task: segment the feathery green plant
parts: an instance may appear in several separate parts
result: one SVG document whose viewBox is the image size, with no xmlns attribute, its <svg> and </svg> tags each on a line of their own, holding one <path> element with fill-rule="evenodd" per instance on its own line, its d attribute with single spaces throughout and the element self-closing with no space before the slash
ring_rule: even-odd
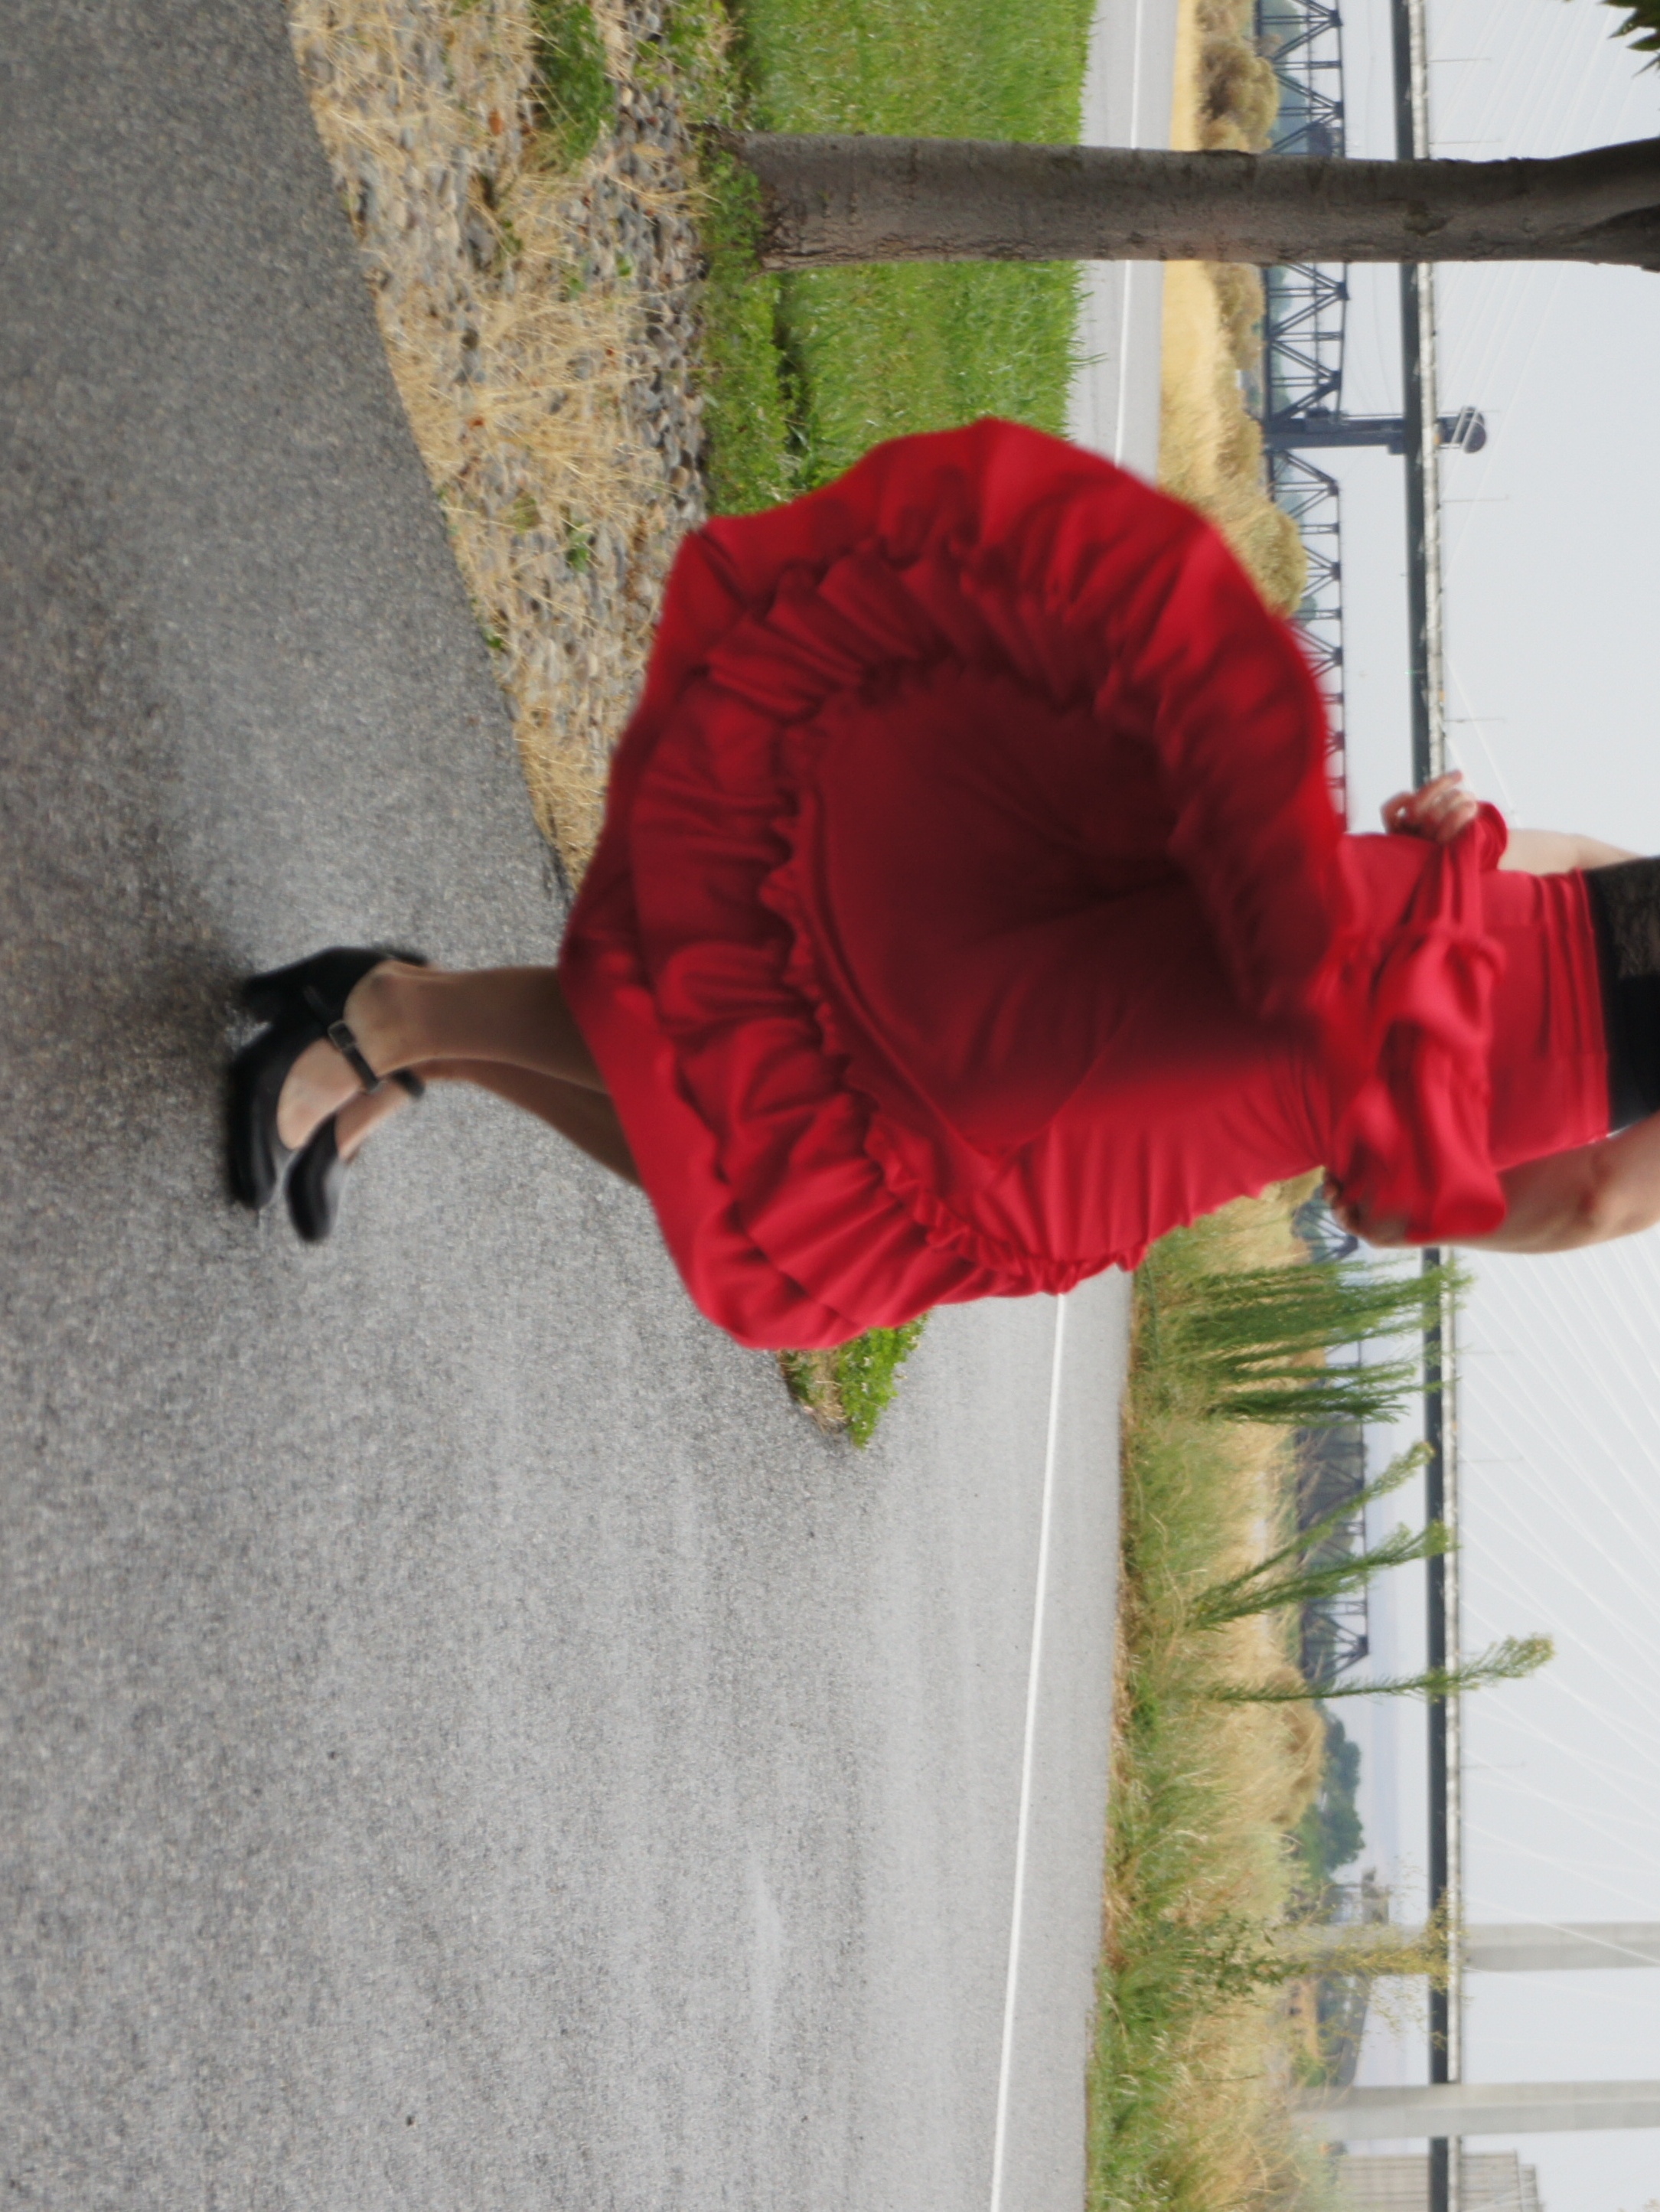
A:
<svg viewBox="0 0 1660 2212">
<path fill-rule="evenodd" d="M 1399 1489 L 1426 1462 L 1427 1449 L 1420 1445 L 1399 1456 L 1383 1473 L 1250 1567 L 1206 1589 L 1193 1607 L 1191 1618 L 1196 1627 L 1214 1627 L 1252 1614 L 1310 1605 L 1365 1583 L 1383 1569 L 1442 1555 L 1450 1546 L 1445 1525 L 1437 1521 L 1415 1532 L 1402 1527 L 1380 1544 L 1365 1552 L 1310 1563 L 1329 1535 L 1377 1501 Z"/>
<path fill-rule="evenodd" d="M 1218 1701 L 1231 1704 L 1285 1704 L 1386 1694 L 1417 1695 L 1431 1699 L 1445 1699 L 1497 1683 L 1522 1680 L 1537 1671 L 1554 1656 L 1554 1646 L 1548 1636 L 1505 1637 L 1456 1668 L 1430 1668 L 1416 1675 L 1389 1677 L 1335 1686 L 1274 1682 L 1213 1685 L 1201 1692 Z"/>
<path fill-rule="evenodd" d="M 1402 1358 L 1371 1365 L 1321 1365 L 1321 1356 L 1335 1349 L 1420 1332 L 1465 1284 L 1456 1265 L 1379 1277 L 1363 1263 L 1344 1262 L 1209 1272 L 1185 1286 L 1180 1302 L 1165 1310 L 1154 1294 L 1148 1303 L 1155 1357 L 1170 1361 L 1187 1388 L 1198 1392 L 1203 1413 L 1220 1419 L 1303 1428 L 1390 1419 L 1422 1386 L 1417 1361 Z"/>
<path fill-rule="evenodd" d="M 1210 1630 L 1253 1614 L 1300 1608 L 1367 1583 L 1382 1571 L 1444 1555 L 1452 1547 L 1451 1533 L 1438 1520 L 1416 1531 L 1402 1525 L 1381 1542 L 1359 1553 L 1322 1559 L 1317 1556 L 1323 1540 L 1369 1504 L 1401 1487 L 1426 1461 L 1426 1449 L 1419 1446 L 1397 1458 L 1382 1474 L 1256 1563 L 1203 1591 L 1190 1609 L 1192 1624 Z M 1443 1699 L 1498 1682 L 1523 1679 L 1554 1656 L 1554 1645 L 1547 1636 L 1506 1637 L 1454 1669 L 1434 1668 L 1415 1674 L 1341 1684 L 1283 1681 L 1202 1686 L 1201 1693 L 1229 1703 L 1292 1703 L 1381 1694 L 1408 1694 Z"/>
</svg>

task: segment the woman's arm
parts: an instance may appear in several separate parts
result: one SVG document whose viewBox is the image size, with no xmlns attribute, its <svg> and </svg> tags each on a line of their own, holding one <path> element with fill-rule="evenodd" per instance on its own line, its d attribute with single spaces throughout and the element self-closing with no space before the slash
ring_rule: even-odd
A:
<svg viewBox="0 0 1660 2212">
<path fill-rule="evenodd" d="M 1541 1254 L 1580 1249 L 1642 1231 L 1660 1222 L 1660 1115 L 1653 1115 L 1609 1139 L 1503 1170 L 1499 1178 L 1507 1202 L 1506 1219 L 1488 1236 L 1467 1240 L 1474 1249 Z"/>
<path fill-rule="evenodd" d="M 1539 830 L 1511 830 L 1507 848 L 1499 865 L 1503 869 L 1539 875 L 1554 874 L 1612 866 L 1639 856 L 1592 838 L 1575 834 Z"/>
<path fill-rule="evenodd" d="M 1499 1178 L 1508 1211 L 1499 1227 L 1486 1235 L 1456 1240 L 1468 1249 L 1535 1254 L 1574 1250 L 1639 1232 L 1660 1223 L 1660 1115 L 1653 1115 L 1611 1138 L 1502 1170 Z M 1400 1248 L 1408 1244 L 1399 1222 L 1374 1222 L 1328 1183 L 1326 1195 L 1335 1214 L 1347 1229 L 1377 1247 Z"/>
</svg>

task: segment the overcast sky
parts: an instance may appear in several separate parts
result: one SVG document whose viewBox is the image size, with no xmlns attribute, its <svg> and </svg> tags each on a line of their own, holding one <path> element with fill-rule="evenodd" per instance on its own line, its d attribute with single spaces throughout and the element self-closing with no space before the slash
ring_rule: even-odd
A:
<svg viewBox="0 0 1660 2212">
<path fill-rule="evenodd" d="M 1559 1658 L 1533 1683 L 1482 1693 L 1468 1704 L 1468 1909 L 1471 1920 L 1660 1917 L 1660 1231 L 1601 1253 L 1550 1260 L 1481 1259 L 1467 1322 L 1462 1390 L 1467 1644 L 1540 1628 L 1556 1637 Z M 1471 781 L 1521 824 L 1582 830 L 1645 851 L 1660 850 L 1660 276 L 1608 269 L 1452 269 L 1439 275 L 1443 407 L 1478 404 L 1490 424 L 1487 452 L 1445 460 L 1451 738 Z M 1435 150 L 1478 158 L 1554 152 L 1660 133 L 1660 78 L 1610 35 L 1616 15 L 1592 0 L 1431 0 Z M 1365 828 L 1408 769 L 1401 464 L 1359 454 L 1343 461 L 1353 820 Z M 1660 2078 L 1660 1972 L 1476 1979 L 1468 2016 L 1467 2079 Z M 1660 2197 L 1660 2135 L 1538 2136 L 1516 2145 L 1539 2169 L 1547 2212 L 1635 2212 Z M 1349 1705 L 1367 1747 L 1371 1851 L 1421 1877 L 1425 1848 L 1421 1723 L 1414 1708 Z M 1398 331 L 1394 273 L 1355 271 L 1345 404 L 1359 411 L 1398 405 Z M 1351 153 L 1393 152 L 1386 0 L 1353 0 L 1346 27 Z M 1420 1569 L 1375 1598 L 1380 1662 L 1421 1662 Z M 1381 2035 L 1369 2046 L 1365 2079 L 1422 2078 L 1423 2050 Z"/>
</svg>

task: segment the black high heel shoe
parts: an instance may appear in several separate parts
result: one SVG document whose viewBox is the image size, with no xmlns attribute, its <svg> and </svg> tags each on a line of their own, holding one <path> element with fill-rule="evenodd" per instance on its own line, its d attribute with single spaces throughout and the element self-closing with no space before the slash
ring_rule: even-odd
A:
<svg viewBox="0 0 1660 2212">
<path fill-rule="evenodd" d="M 366 1091 L 378 1090 L 381 1079 L 370 1066 L 344 1018 L 345 1004 L 356 984 L 376 967 L 391 960 L 423 968 L 429 964 L 424 955 L 394 946 L 362 948 L 333 947 L 286 967 L 255 975 L 242 986 L 243 1005 L 261 1021 L 279 1024 L 307 1019 L 312 1021 L 347 1060 Z"/>
<path fill-rule="evenodd" d="M 237 1200 L 254 1211 L 263 1211 L 276 1198 L 294 1152 L 277 1135 L 277 1108 L 283 1087 L 296 1060 L 325 1034 L 316 1021 L 301 1020 L 267 1029 L 234 1055 L 231 1064 L 228 1136 L 228 1159 L 231 1185 Z"/>
<path fill-rule="evenodd" d="M 277 1104 L 286 1078 L 302 1052 L 324 1037 L 344 1057 L 366 1091 L 378 1091 L 382 1079 L 367 1060 L 344 1018 L 344 1005 L 356 984 L 374 968 L 392 958 L 424 967 L 424 957 L 390 947 L 336 948 L 288 967 L 252 976 L 242 988 L 243 1004 L 269 1026 L 233 1058 L 231 1073 L 228 1147 L 230 1181 L 239 1200 L 258 1212 L 276 1198 L 295 1152 L 277 1134 Z"/>
<path fill-rule="evenodd" d="M 323 1123 L 295 1159 L 287 1181 L 286 1195 L 291 1221 L 301 1240 L 317 1244 L 329 1238 L 337 1219 L 348 1166 L 338 1152 L 335 1115 Z M 425 1082 L 410 1070 L 400 1070 L 388 1079 L 402 1086 L 414 1101 L 425 1095 Z"/>
</svg>

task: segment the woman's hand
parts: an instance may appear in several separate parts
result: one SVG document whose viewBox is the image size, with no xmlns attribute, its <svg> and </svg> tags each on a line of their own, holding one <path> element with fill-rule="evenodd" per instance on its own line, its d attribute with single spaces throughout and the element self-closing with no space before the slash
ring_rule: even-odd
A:
<svg viewBox="0 0 1660 2212">
<path fill-rule="evenodd" d="M 1406 1221 L 1395 1218 L 1375 1221 L 1359 1203 L 1346 1198 L 1335 1181 L 1329 1175 L 1323 1184 L 1323 1195 L 1331 1212 L 1344 1229 L 1371 1246 L 1386 1249 L 1406 1248 L 1412 1243 L 1406 1234 Z"/>
<path fill-rule="evenodd" d="M 1432 779 L 1414 792 L 1396 793 L 1382 808 L 1383 826 L 1389 834 L 1411 835 L 1444 844 L 1451 842 L 1476 818 L 1480 803 L 1462 786 L 1462 771 L 1456 769 Z"/>
</svg>

